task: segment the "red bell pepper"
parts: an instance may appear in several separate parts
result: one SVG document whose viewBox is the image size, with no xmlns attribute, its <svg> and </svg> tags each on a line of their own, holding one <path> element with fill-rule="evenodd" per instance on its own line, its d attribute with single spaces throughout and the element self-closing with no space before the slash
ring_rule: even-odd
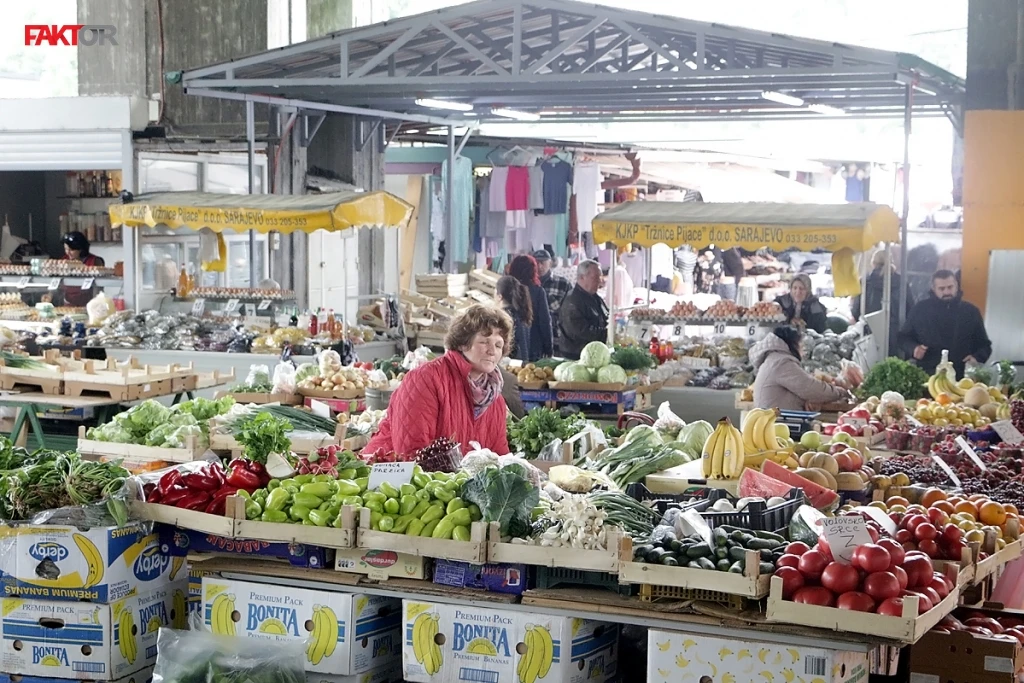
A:
<svg viewBox="0 0 1024 683">
<path fill-rule="evenodd" d="M 200 491 L 209 492 L 216 491 L 220 486 L 216 478 L 207 474 L 199 472 L 193 472 L 183 476 L 181 482 L 188 488 L 194 491 Z"/>
<path fill-rule="evenodd" d="M 230 486 L 226 486 L 217 491 L 212 498 L 207 506 L 205 511 L 210 514 L 223 515 L 226 510 L 226 498 L 237 493 L 237 489 Z"/>
<path fill-rule="evenodd" d="M 156 484 L 152 483 L 148 483 L 143 486 L 143 499 L 147 502 L 158 502 L 153 500 L 155 498 L 159 498 L 161 497 Z"/>
<path fill-rule="evenodd" d="M 219 463 L 212 463 L 204 468 L 204 473 L 210 477 L 217 481 L 218 487 L 223 486 L 225 479 L 225 474 L 223 469 Z"/>
<path fill-rule="evenodd" d="M 183 486 L 176 486 L 168 491 L 161 500 L 161 504 L 180 507 L 179 502 L 192 493 L 189 489 Z"/>
<path fill-rule="evenodd" d="M 181 480 L 181 472 L 177 469 L 173 469 L 163 475 L 159 480 L 157 488 L 162 496 L 166 496 L 169 491 Z"/>
<path fill-rule="evenodd" d="M 185 497 L 178 502 L 177 507 L 190 510 L 200 510 L 205 509 L 210 500 L 210 494 L 205 491 L 194 491 L 189 493 Z"/>
<path fill-rule="evenodd" d="M 249 470 L 244 465 L 233 467 L 226 478 L 226 484 L 234 487 L 237 489 L 245 489 L 251 493 L 261 487 L 261 481 L 259 475 Z"/>
</svg>

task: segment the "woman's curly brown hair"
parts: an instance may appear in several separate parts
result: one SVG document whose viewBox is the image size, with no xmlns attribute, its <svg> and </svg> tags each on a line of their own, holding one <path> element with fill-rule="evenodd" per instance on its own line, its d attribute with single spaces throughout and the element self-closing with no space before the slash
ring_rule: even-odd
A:
<svg viewBox="0 0 1024 683">
<path fill-rule="evenodd" d="M 476 334 L 480 333 L 488 336 L 496 332 L 503 337 L 503 355 L 510 354 L 513 331 L 513 322 L 508 314 L 494 307 L 480 304 L 475 304 L 464 310 L 453 319 L 444 340 L 445 348 L 449 350 L 461 350 L 470 346 Z"/>
</svg>

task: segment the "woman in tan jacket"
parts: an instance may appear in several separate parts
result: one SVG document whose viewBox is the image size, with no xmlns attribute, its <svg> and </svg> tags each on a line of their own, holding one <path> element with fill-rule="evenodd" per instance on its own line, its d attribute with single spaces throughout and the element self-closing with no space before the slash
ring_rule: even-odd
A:
<svg viewBox="0 0 1024 683">
<path fill-rule="evenodd" d="M 800 364 L 800 332 L 790 327 L 779 327 L 752 347 L 749 353 L 749 358 L 757 373 L 754 385 L 754 402 L 756 408 L 803 411 L 812 406 L 838 401 L 848 397 L 850 393 L 839 379 L 833 384 L 817 379 L 803 369 Z"/>
</svg>

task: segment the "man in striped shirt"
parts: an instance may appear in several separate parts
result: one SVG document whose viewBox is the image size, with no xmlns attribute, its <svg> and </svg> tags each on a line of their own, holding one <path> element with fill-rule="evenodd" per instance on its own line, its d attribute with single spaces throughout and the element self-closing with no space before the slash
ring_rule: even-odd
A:
<svg viewBox="0 0 1024 683">
<path fill-rule="evenodd" d="M 538 273 L 542 287 L 547 295 L 549 311 L 552 321 L 552 329 L 556 351 L 558 347 L 558 339 L 560 334 L 559 325 L 559 312 L 563 299 L 571 291 L 573 286 L 567 279 L 552 274 L 552 256 L 547 250 L 541 249 L 533 253 L 538 266 Z"/>
</svg>

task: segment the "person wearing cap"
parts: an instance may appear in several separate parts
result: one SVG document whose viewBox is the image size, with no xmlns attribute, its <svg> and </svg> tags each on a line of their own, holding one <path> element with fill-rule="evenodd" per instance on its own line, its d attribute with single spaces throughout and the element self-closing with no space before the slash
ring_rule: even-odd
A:
<svg viewBox="0 0 1024 683">
<path fill-rule="evenodd" d="M 63 259 L 81 262 L 84 266 L 97 267 L 102 267 L 106 264 L 102 258 L 90 253 L 90 243 L 83 233 L 75 230 L 66 234 L 63 239 L 64 251 Z M 79 307 L 84 306 L 93 298 L 92 289 L 84 290 L 80 287 L 64 286 L 63 292 L 66 305 Z"/>
<path fill-rule="evenodd" d="M 533 256 L 537 263 L 540 283 L 547 296 L 555 348 L 557 348 L 560 335 L 559 313 L 563 300 L 573 290 L 573 285 L 565 278 L 555 275 L 552 271 L 553 265 L 552 256 L 545 248 L 535 252 Z"/>
</svg>

